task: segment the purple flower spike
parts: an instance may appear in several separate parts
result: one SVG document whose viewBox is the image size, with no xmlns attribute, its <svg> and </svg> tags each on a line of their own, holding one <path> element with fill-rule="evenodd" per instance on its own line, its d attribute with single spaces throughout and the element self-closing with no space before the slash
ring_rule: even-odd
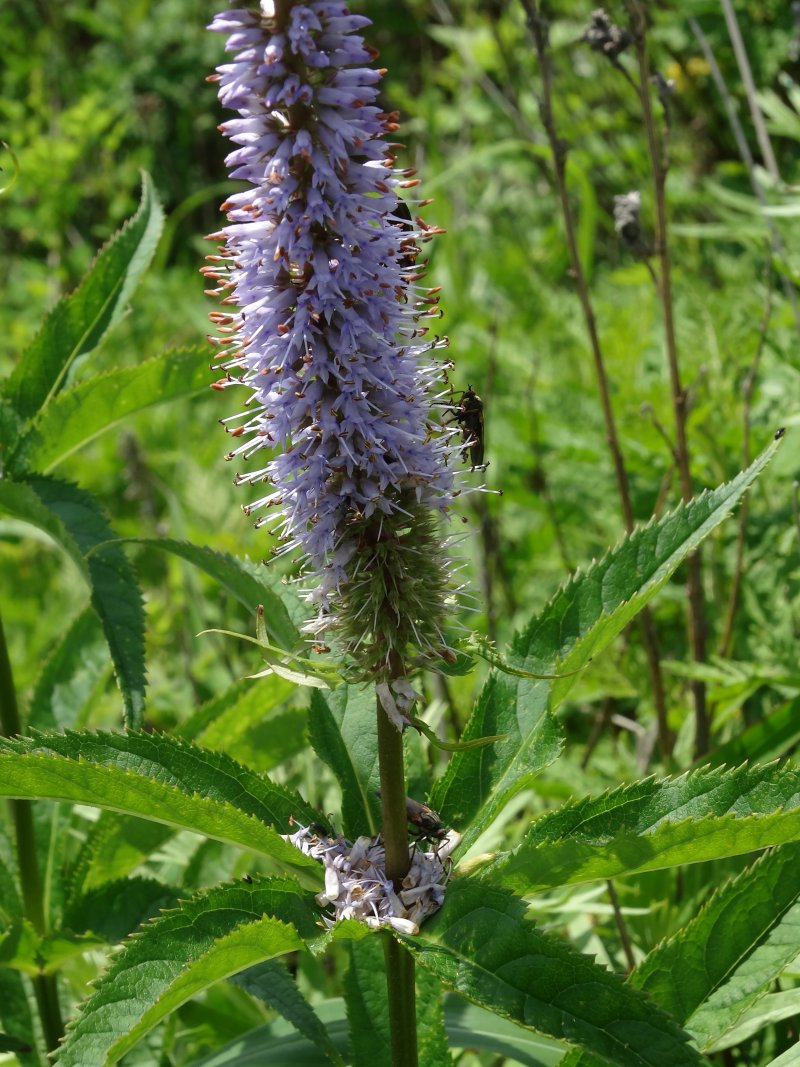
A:
<svg viewBox="0 0 800 1067">
<path fill-rule="evenodd" d="M 228 455 L 250 460 L 264 450 L 264 461 L 236 482 L 267 486 L 245 511 L 264 510 L 256 525 L 271 523 L 281 540 L 281 552 L 299 552 L 317 579 L 308 595 L 318 612 L 308 631 L 320 638 L 332 627 L 364 677 L 398 678 L 400 660 L 410 642 L 426 655 L 443 651 L 442 625 L 453 590 L 438 517 L 447 513 L 453 497 L 453 430 L 443 430 L 432 406 L 444 386 L 443 365 L 429 355 L 447 339 L 422 340 L 427 331 L 420 319 L 438 316 L 435 292 L 419 287 L 418 244 L 436 231 L 409 213 L 397 190 L 416 186 L 412 171 L 397 171 L 385 135 L 396 131 L 396 116 L 384 113 L 376 103 L 381 72 L 367 65 L 376 57 L 357 31 L 370 23 L 338 0 L 262 0 L 260 11 L 235 10 L 216 16 L 210 28 L 227 34 L 232 61 L 218 67 L 219 96 L 224 106 L 239 114 L 220 127 L 237 147 L 226 157 L 231 176 L 250 185 L 226 201 L 228 225 L 217 235 L 225 244 L 206 270 L 230 311 L 212 314 L 226 375 L 215 387 L 243 384 L 253 390 L 243 412 L 225 421 L 230 434 L 245 440 Z"/>
</svg>

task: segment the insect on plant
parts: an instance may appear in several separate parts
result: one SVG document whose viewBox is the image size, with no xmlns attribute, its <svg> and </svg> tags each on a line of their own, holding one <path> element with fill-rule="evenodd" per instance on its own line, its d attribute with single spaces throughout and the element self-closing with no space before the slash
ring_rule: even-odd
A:
<svg viewBox="0 0 800 1067">
<path fill-rule="evenodd" d="M 462 431 L 463 447 L 465 451 L 469 448 L 469 455 L 472 469 L 484 467 L 484 407 L 483 402 L 470 385 L 462 394 L 460 402 L 453 407 L 452 414 Z"/>
</svg>

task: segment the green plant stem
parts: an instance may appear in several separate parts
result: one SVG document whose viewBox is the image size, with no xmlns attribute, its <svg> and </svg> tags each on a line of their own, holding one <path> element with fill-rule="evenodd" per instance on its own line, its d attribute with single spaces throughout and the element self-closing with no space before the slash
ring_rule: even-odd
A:
<svg viewBox="0 0 800 1067">
<path fill-rule="evenodd" d="M 415 994 L 414 979 L 414 960 L 410 953 L 388 931 L 385 936 L 384 948 L 388 983 L 389 997 L 389 1012 L 392 1061 L 393 1067 L 417 1067 L 418 1061 Z"/>
<path fill-rule="evenodd" d="M 391 722 L 378 699 L 377 705 L 378 756 L 381 788 L 382 826 L 386 858 L 386 873 L 398 889 L 410 866 L 402 735 Z M 388 933 L 385 945 L 386 971 L 393 1067 L 417 1067 L 417 1051 L 416 1014 L 413 959 L 408 951 Z M 391 675 L 399 678 L 403 672 L 400 663 L 392 662 Z"/>
<path fill-rule="evenodd" d="M 17 850 L 17 860 L 24 904 L 25 915 L 39 935 L 46 934 L 46 920 L 44 910 L 42 887 L 37 858 L 32 804 L 26 800 L 11 800 Z M 33 982 L 42 1028 L 48 1050 L 52 1051 L 57 1047 L 65 1032 L 58 997 L 55 975 L 40 974 L 34 977 Z M 11 665 L 1 617 L 0 619 L 0 725 L 3 735 L 11 737 L 22 734 L 22 729 Z"/>
<path fill-rule="evenodd" d="M 675 456 L 679 472 L 682 498 L 685 503 L 692 499 L 693 491 L 686 426 L 687 418 L 687 394 L 681 381 L 673 309 L 666 201 L 666 181 L 668 169 L 668 152 L 658 133 L 650 93 L 650 69 L 646 43 L 646 18 L 640 0 L 628 0 L 639 70 L 639 79 L 636 88 L 640 101 L 650 160 L 656 211 L 656 252 L 659 260 L 658 289 L 662 310 L 675 425 Z M 689 607 L 689 640 L 693 659 L 699 664 L 705 661 L 706 630 L 700 554 L 697 550 L 687 558 L 687 587 Z M 695 757 L 700 758 L 708 752 L 710 737 L 705 684 L 696 678 L 691 683 L 695 712 Z"/>
<path fill-rule="evenodd" d="M 550 146 L 570 262 L 570 273 L 575 282 L 591 349 L 606 431 L 606 439 L 612 458 L 625 528 L 630 534 L 635 524 L 628 477 L 617 432 L 606 369 L 587 281 L 578 250 L 575 224 L 566 181 L 567 145 L 558 135 L 553 114 L 552 76 L 547 26 L 539 11 L 536 0 L 522 0 L 539 62 L 542 90 L 539 100 L 539 111 Z M 656 630 L 650 608 L 644 608 L 640 614 L 639 623 L 646 655 L 658 725 L 659 746 L 662 756 L 666 758 L 671 754 L 673 741 L 668 725 L 665 692 Z"/>
</svg>

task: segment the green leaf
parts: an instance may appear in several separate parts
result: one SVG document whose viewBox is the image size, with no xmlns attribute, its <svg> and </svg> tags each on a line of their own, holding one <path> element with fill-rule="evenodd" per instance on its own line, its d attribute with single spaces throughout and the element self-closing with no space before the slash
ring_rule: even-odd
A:
<svg viewBox="0 0 800 1067">
<path fill-rule="evenodd" d="M 161 847 L 176 832 L 173 827 L 122 814 L 111 810 L 103 810 L 91 824 L 85 841 L 71 870 L 68 900 L 74 900 L 94 889 L 104 886 L 107 882 L 124 879 L 140 866 L 150 855 Z"/>
<path fill-rule="evenodd" d="M 708 1052 L 714 1052 L 740 1045 L 770 1024 L 792 1018 L 800 1013 L 800 988 L 793 988 L 781 992 L 767 994 L 756 1000 L 753 1006 L 739 1017 L 734 1027 L 727 1031 L 722 1038 L 711 1045 Z"/>
<path fill-rule="evenodd" d="M 497 1055 L 511 1057 L 514 1061 L 527 1067 L 561 1067 L 564 1047 L 507 1021 L 451 993 L 444 997 L 445 1025 L 452 1047 L 491 1051 Z M 191 1067 L 262 1067 L 268 1063 L 279 1064 L 283 1067 L 319 1067 L 319 1049 L 282 1020 L 252 1030 L 200 1060 L 192 1063 Z M 347 1028 L 344 1000 L 334 998 L 315 1005 L 316 1012 L 325 1027 L 327 1035 L 342 1055 L 347 1054 Z"/>
<path fill-rule="evenodd" d="M 307 708 L 281 707 L 295 688 L 275 676 L 256 681 L 246 680 L 246 688 L 229 690 L 230 700 L 228 707 L 217 704 L 216 717 L 201 730 L 196 730 L 191 734 L 183 729 L 184 736 L 191 736 L 204 747 L 225 752 L 235 759 L 246 760 L 254 770 L 267 771 L 305 748 L 308 713 Z"/>
<path fill-rule="evenodd" d="M 800 840 L 800 772 L 792 768 L 742 767 L 731 770 L 699 770 L 675 779 L 648 779 L 605 794 L 571 803 L 537 820 L 516 850 L 501 855 L 482 870 L 482 877 L 524 893 L 564 885 L 739 855 L 773 845 Z"/>
<path fill-rule="evenodd" d="M 184 396 L 198 393 L 210 386 L 207 346 L 199 346 L 172 350 L 131 367 L 118 368 L 91 378 L 63 391 L 35 418 L 30 428 L 17 443 L 8 461 L 9 470 L 18 471 L 21 466 L 46 474 L 81 447 L 117 425 L 128 416 L 149 407 Z"/>
<path fill-rule="evenodd" d="M 42 477 L 33 477 L 26 484 L 0 480 L 0 509 L 37 527 L 50 535 L 75 563 L 90 587 L 92 606 L 100 619 L 109 648 L 123 700 L 127 724 L 134 728 L 142 723 L 144 705 L 145 679 L 144 649 L 144 610 L 134 570 L 118 546 L 105 544 L 115 537 L 99 504 L 92 495 L 72 484 Z M 87 556 L 97 544 L 101 547 Z"/>
<path fill-rule="evenodd" d="M 725 1034 L 797 955 L 800 936 L 800 844 L 791 844 L 770 852 L 718 891 L 700 913 L 672 938 L 652 951 L 632 975 L 630 983 L 645 991 L 681 1022 L 705 1050 L 720 1046 Z M 675 981 L 675 974 L 681 974 L 680 982 Z"/>
<path fill-rule="evenodd" d="M 218 981 L 262 961 L 303 947 L 303 937 L 314 938 L 318 915 L 311 897 L 301 894 L 294 882 L 286 879 L 260 879 L 249 884 L 224 885 L 182 903 L 177 910 L 148 924 L 116 959 L 75 1022 L 56 1058 L 61 1067 L 114 1064 L 165 1016 Z"/>
<path fill-rule="evenodd" d="M 765 1067 L 800 1067 L 800 1043 L 796 1043 L 783 1053 L 768 1063 Z"/>
<path fill-rule="evenodd" d="M 415 968 L 416 1009 L 419 1061 L 431 1067 L 452 1067 L 453 1063 L 445 1022 L 444 1007 L 444 996 L 442 984 L 434 974 L 421 968 Z"/>
<path fill-rule="evenodd" d="M 503 891 L 469 878 L 454 879 L 442 910 L 413 938 L 400 938 L 421 966 L 433 972 L 445 985 L 484 1008 L 521 1025 L 588 1050 L 604 1062 L 619 1067 L 685 1067 L 702 1062 L 698 1053 L 687 1044 L 688 1038 L 651 1000 L 587 957 L 579 954 L 558 938 L 541 933 L 525 916 L 526 904 Z"/>
<path fill-rule="evenodd" d="M 349 943 L 349 965 L 344 981 L 351 1049 L 354 1062 L 358 1064 L 369 1064 L 375 1067 L 392 1067 L 386 968 L 384 957 L 383 938 L 378 935 Z"/>
<path fill-rule="evenodd" d="M 290 650 L 298 646 L 301 640 L 300 634 L 291 619 L 282 598 L 290 600 L 296 595 L 278 579 L 267 574 L 265 566 L 214 551 L 206 546 L 201 547 L 164 538 L 131 538 L 117 540 L 142 545 L 177 555 L 203 571 L 215 580 L 250 612 L 255 615 L 260 604 L 265 608 L 264 620 L 266 629 L 271 639 L 282 648 Z"/>
<path fill-rule="evenodd" d="M 752 762 L 765 762 L 782 755 L 794 747 L 800 738 L 800 698 L 795 698 L 779 706 L 755 722 L 705 758 L 704 762 L 713 766 L 732 765 L 748 760 Z"/>
<path fill-rule="evenodd" d="M 546 713 L 559 705 L 577 679 L 576 673 L 615 638 L 665 583 L 680 563 L 730 512 L 773 457 L 780 444 L 781 433 L 747 470 L 717 489 L 704 494 L 660 519 L 637 529 L 601 560 L 572 578 L 514 640 L 505 659 L 524 670 L 539 674 L 560 674 L 558 681 L 513 680 L 490 675 L 461 740 L 468 740 L 490 734 L 507 734 L 509 739 L 475 751 L 457 753 L 433 791 L 430 802 L 442 815 L 445 822 L 465 834 L 456 854 L 463 854 L 506 806 L 558 752 L 558 731 Z"/>
<path fill-rule="evenodd" d="M 107 649 L 96 613 L 91 609 L 85 609 L 68 627 L 45 662 L 37 679 L 28 710 L 28 721 L 32 727 L 40 729 L 60 728 L 64 729 L 73 728 L 84 715 L 87 704 L 97 688 L 106 679 L 109 663 Z"/>
<path fill-rule="evenodd" d="M 19 1040 L 21 1046 L 31 1051 L 18 1053 L 18 1059 L 22 1067 L 42 1067 L 42 1061 L 36 1048 L 35 1030 L 31 1010 L 31 1002 L 27 996 L 22 975 L 18 972 L 0 967 L 0 1016 L 5 1030 L 15 1035 Z"/>
<path fill-rule="evenodd" d="M 334 1064 L 341 1066 L 343 1062 L 322 1021 L 300 991 L 281 959 L 260 964 L 234 976 L 231 981 L 252 995 L 258 997 L 288 1021 Z"/>
<path fill-rule="evenodd" d="M 267 854 L 319 878 L 320 865 L 278 836 L 289 832 L 292 815 L 307 823 L 320 817 L 296 793 L 248 770 L 227 757 L 160 735 L 130 732 L 123 735 L 96 733 L 36 734 L 29 738 L 0 739 L 0 796 L 60 799 L 115 810 L 194 832 Z"/>
<path fill-rule="evenodd" d="M 138 282 L 152 258 L 161 230 L 163 215 L 149 176 L 143 173 L 141 203 L 136 213 L 101 250 L 90 271 L 77 290 L 60 301 L 48 315 L 41 330 L 23 356 L 6 382 L 4 394 L 21 417 L 30 418 L 45 406 L 63 387 L 71 364 L 97 347 L 107 332 L 119 321 Z"/>
<path fill-rule="evenodd" d="M 146 921 L 157 915 L 159 911 L 174 907 L 178 902 L 180 890 L 176 887 L 166 885 L 151 878 L 137 876 L 107 882 L 71 900 L 63 916 L 62 924 L 65 928 L 80 933 L 91 932 L 110 944 L 115 944 L 121 941 Z"/>
<path fill-rule="evenodd" d="M 429 800 L 431 807 L 440 812 L 445 825 L 453 827 L 464 835 L 457 854 L 465 852 L 518 792 L 526 788 L 541 770 L 558 757 L 561 750 L 562 740 L 560 725 L 547 711 L 548 683 L 534 683 L 493 673 L 487 678 L 461 740 L 468 741 L 494 734 L 506 734 L 507 740 L 455 753 L 442 777 L 434 784 Z"/>
<path fill-rule="evenodd" d="M 309 722 L 309 739 L 316 754 L 331 768 L 342 790 L 341 815 L 344 835 L 354 840 L 360 834 L 373 834 L 377 831 L 375 791 L 380 785 L 377 749 L 376 697 L 373 686 L 343 686 L 325 697 L 315 690 L 312 694 Z"/>
<path fill-rule="evenodd" d="M 99 504 L 92 495 L 72 484 L 42 477 L 32 477 L 28 482 L 45 507 L 59 518 L 84 557 L 83 573 L 88 572 L 92 605 L 101 621 L 124 702 L 126 724 L 133 730 L 141 725 L 143 718 L 146 679 L 145 670 L 145 620 L 143 604 L 134 569 L 121 549 L 114 544 L 106 544 L 115 537 Z"/>
</svg>

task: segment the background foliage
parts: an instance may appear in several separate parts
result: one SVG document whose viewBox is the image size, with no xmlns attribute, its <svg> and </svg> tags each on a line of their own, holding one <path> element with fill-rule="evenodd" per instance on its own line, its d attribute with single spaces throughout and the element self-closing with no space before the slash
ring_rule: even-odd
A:
<svg viewBox="0 0 800 1067">
<path fill-rule="evenodd" d="M 433 247 L 429 276 L 441 287 L 458 388 L 472 384 L 485 401 L 490 484 L 503 497 L 474 494 L 463 505 L 475 535 L 465 544 L 478 603 L 467 623 L 503 644 L 536 613 L 569 572 L 603 554 L 623 532 L 605 433 L 551 182 L 548 152 L 537 109 L 538 71 L 521 8 L 509 3 L 371 2 L 359 5 L 375 22 L 372 40 L 381 49 L 386 107 L 400 109 L 407 159 L 421 172 L 423 194 L 436 197 L 424 216 L 449 230 Z M 215 90 L 203 80 L 221 58 L 220 43 L 203 29 L 215 9 L 178 0 L 39 2 L 1 7 L 0 132 L 18 160 L 19 177 L 0 203 L 3 304 L 0 311 L 0 377 L 7 377 L 49 307 L 76 287 L 100 247 L 137 207 L 142 167 L 150 173 L 166 214 L 165 230 L 129 313 L 91 358 L 91 375 L 135 367 L 168 348 L 202 345 L 209 305 L 198 273 L 226 188 Z M 744 100 L 724 21 L 716 0 L 653 5 L 652 59 L 675 83 L 670 190 L 679 350 L 691 400 L 689 435 L 696 489 L 718 485 L 743 468 L 743 385 L 761 348 L 749 417 L 754 455 L 778 427 L 800 422 L 798 329 L 779 277 L 800 278 L 796 186 L 800 121 L 791 5 L 772 0 L 736 4 L 786 187 L 767 190 L 787 252 L 771 271 L 768 232 L 688 16 L 699 19 L 733 93 Z M 270 548 L 239 511 L 244 499 L 221 460 L 227 444 L 215 421 L 231 411 L 198 380 L 192 396 L 147 409 L 60 461 L 54 473 L 87 488 L 102 501 L 119 535 L 145 542 L 126 549 L 146 596 L 147 729 L 173 731 L 229 753 L 329 811 L 335 779 L 307 749 L 308 699 L 279 679 L 242 689 L 234 714 L 214 723 L 213 699 L 254 668 L 248 651 L 204 629 L 251 630 L 251 600 L 147 540 L 167 537 L 258 561 Z M 643 652 L 633 631 L 580 676 L 559 713 L 568 733 L 565 755 L 515 798 L 505 815 L 507 840 L 520 840 L 530 818 L 575 793 L 598 793 L 652 771 L 686 770 L 691 761 L 690 677 L 699 670 L 709 685 L 716 764 L 791 757 L 798 737 L 799 520 L 791 486 L 799 474 L 793 437 L 749 501 L 742 586 L 731 641 L 721 649 L 736 555 L 737 523 L 722 525 L 704 552 L 710 663 L 702 670 L 688 663 L 683 576 L 672 578 L 653 605 L 666 669 L 670 725 L 679 737 L 672 764 L 665 768 L 653 755 L 653 712 Z M 670 452 L 671 410 L 657 295 L 646 269 L 619 246 L 611 216 L 614 195 L 641 188 L 645 225 L 653 226 L 645 142 L 633 93 L 608 63 L 579 43 L 590 5 L 571 1 L 552 6 L 557 121 L 571 146 L 569 180 L 578 214 L 581 259 L 589 276 L 638 520 L 664 513 L 680 496 Z M 46 538 L 33 538 L 16 518 L 0 518 L 0 598 L 15 674 L 34 725 L 119 727 L 120 700 L 98 625 L 88 617 L 82 579 Z M 686 922 L 726 872 L 737 873 L 743 859 L 632 876 L 617 884 L 637 959 Z M 140 864 L 164 886 L 162 907 L 193 890 L 249 869 L 250 857 L 218 843 L 125 826 L 128 860 L 118 859 L 120 878 Z M 239 986 L 222 983 L 184 1007 L 144 1054 L 184 1064 L 269 1017 Z M 593 886 L 536 896 L 533 910 L 581 949 L 622 970 L 624 951 L 608 905 Z M 89 879 L 109 819 L 43 806 L 41 818 L 69 830 L 57 862 Z M 460 733 L 482 680 L 481 674 L 427 682 L 426 721 Z M 793 1004 L 770 1002 L 776 1023 L 751 1033 L 742 1017 L 732 1062 L 765 1063 L 791 1043 Z M 411 744 L 409 769 L 415 794 L 425 795 L 443 754 Z M 338 972 L 306 959 L 301 983 L 318 994 L 340 995 Z M 56 685 L 53 650 L 71 626 L 80 653 Z M 79 998 L 99 960 L 75 953 L 66 969 Z M 791 954 L 775 998 L 793 992 L 796 963 Z M 645 988 L 663 983 L 655 961 L 640 979 Z M 70 382 L 90 376 L 77 360 Z M 3 176 L 15 169 L 6 151 Z"/>
</svg>

